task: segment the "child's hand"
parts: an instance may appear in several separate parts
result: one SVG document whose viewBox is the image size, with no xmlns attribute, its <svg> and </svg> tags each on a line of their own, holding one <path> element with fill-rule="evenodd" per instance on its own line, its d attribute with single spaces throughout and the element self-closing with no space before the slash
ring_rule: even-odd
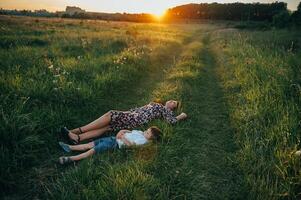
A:
<svg viewBox="0 0 301 200">
<path fill-rule="evenodd" d="M 129 130 L 121 130 L 117 133 L 116 138 L 117 139 L 122 139 L 124 137 L 125 133 L 130 132 Z"/>
<path fill-rule="evenodd" d="M 125 133 L 123 132 L 119 132 L 116 136 L 117 139 L 122 139 L 123 138 Z"/>
</svg>

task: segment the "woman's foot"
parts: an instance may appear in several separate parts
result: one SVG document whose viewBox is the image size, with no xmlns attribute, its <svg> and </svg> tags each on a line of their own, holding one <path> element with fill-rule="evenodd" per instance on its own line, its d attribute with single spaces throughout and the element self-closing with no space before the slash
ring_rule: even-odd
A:
<svg viewBox="0 0 301 200">
<path fill-rule="evenodd" d="M 73 133 L 66 128 L 67 127 L 62 127 L 61 130 L 61 132 L 64 136 L 66 140 L 72 140 L 70 141 L 74 144 L 79 144 L 80 142 L 80 136 Z"/>
<path fill-rule="evenodd" d="M 68 164 L 73 162 L 73 159 L 72 161 L 70 157 L 60 157 L 59 159 L 59 163 L 62 165 Z"/>
<path fill-rule="evenodd" d="M 65 152 L 71 152 L 70 146 L 69 145 L 62 142 L 59 142 L 59 144 Z"/>
<path fill-rule="evenodd" d="M 79 128 L 77 128 L 70 130 L 71 132 L 77 135 L 83 134 L 84 133 L 81 128 L 80 126 Z"/>
</svg>

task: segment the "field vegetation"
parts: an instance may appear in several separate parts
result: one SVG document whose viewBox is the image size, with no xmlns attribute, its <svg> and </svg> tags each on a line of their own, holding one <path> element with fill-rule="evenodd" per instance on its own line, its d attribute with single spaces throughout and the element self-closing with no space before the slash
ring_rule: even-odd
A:
<svg viewBox="0 0 301 200">
<path fill-rule="evenodd" d="M 301 42 L 300 31 L 284 30 L 256 31 L 233 31 L 218 31 L 214 33 L 215 42 L 213 44 L 214 48 L 219 50 L 217 55 L 220 68 L 218 72 L 223 81 L 223 87 L 226 91 L 230 113 L 231 122 L 237 133 L 236 140 L 239 144 L 240 148 L 239 159 L 248 181 L 251 186 L 251 196 L 255 199 L 301 199 L 300 180 L 300 157 L 294 156 L 294 152 L 300 148 L 300 123 L 301 117 L 300 113 L 301 77 L 301 62 L 300 58 L 301 54 L 300 47 Z"/>
<path fill-rule="evenodd" d="M 164 24 L 113 22 L 89 20 L 54 19 L 0 16 L 0 137 L 1 158 L 0 171 L 0 195 L 5 199 L 188 199 L 300 199 L 300 160 L 293 154 L 300 147 L 300 59 L 300 35 L 298 31 L 276 30 L 262 31 L 238 30 L 219 23 L 195 24 Z M 57 144 L 61 139 L 59 132 L 61 126 L 73 128 L 86 124 L 111 109 L 125 110 L 146 104 L 153 100 L 179 99 L 182 103 L 177 112 L 185 111 L 190 118 L 173 126 L 159 120 L 139 128 L 143 129 L 150 125 L 156 125 L 164 131 L 162 142 L 142 147 L 103 153 L 75 164 L 63 167 L 58 164 L 58 157 L 64 154 Z"/>
</svg>

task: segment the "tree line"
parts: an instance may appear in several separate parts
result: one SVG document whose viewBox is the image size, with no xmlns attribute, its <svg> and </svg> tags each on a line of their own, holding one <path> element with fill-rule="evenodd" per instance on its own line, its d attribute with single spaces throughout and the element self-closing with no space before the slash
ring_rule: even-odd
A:
<svg viewBox="0 0 301 200">
<path fill-rule="evenodd" d="M 224 4 L 216 3 L 212 3 L 188 4 L 175 7 L 168 10 L 165 17 L 165 21 L 172 21 L 182 19 L 190 19 L 194 20 L 201 19 L 219 20 L 254 21 L 262 21 L 271 22 L 276 25 L 283 26 L 283 24 L 292 24 L 301 25 L 301 2 L 300 2 L 296 11 L 292 12 L 287 9 L 287 4 L 283 2 L 266 3 L 240 3 L 228 3 Z"/>
<path fill-rule="evenodd" d="M 287 4 L 283 2 L 276 2 L 272 3 L 226 3 L 228 4 L 212 3 L 188 4 L 179 6 L 169 9 L 161 20 L 161 22 L 170 22 L 180 20 L 199 20 L 203 19 L 216 20 L 226 20 L 247 21 L 270 22 L 275 26 L 281 28 L 293 25 L 301 26 L 301 2 L 300 2 L 296 11 L 292 12 L 287 9 Z M 66 13 L 62 15 L 58 15 L 58 13 L 52 13 L 45 10 L 37 10 L 33 12 L 29 10 L 8 10 L 0 9 L 0 14 L 9 15 L 23 15 L 28 16 L 51 17 L 76 18 L 83 19 L 95 19 L 106 20 L 121 21 L 144 22 L 155 22 L 158 20 L 150 14 L 139 14 L 117 13 L 97 13 L 93 12 L 77 13 L 71 15 Z"/>
</svg>

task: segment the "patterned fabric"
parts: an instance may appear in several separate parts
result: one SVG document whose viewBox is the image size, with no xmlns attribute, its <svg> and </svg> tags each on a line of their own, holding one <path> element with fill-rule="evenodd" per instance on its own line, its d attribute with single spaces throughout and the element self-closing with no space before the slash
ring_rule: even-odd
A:
<svg viewBox="0 0 301 200">
<path fill-rule="evenodd" d="M 143 124 L 145 124 L 154 119 L 160 118 L 164 118 L 167 122 L 173 124 L 177 122 L 177 120 L 172 111 L 161 104 L 157 103 L 148 103 L 150 104 L 144 106 L 132 109 L 129 111 L 118 111 L 114 110 L 110 111 L 111 115 L 111 119 L 110 126 L 114 131 L 124 129 L 132 129 Z"/>
</svg>

